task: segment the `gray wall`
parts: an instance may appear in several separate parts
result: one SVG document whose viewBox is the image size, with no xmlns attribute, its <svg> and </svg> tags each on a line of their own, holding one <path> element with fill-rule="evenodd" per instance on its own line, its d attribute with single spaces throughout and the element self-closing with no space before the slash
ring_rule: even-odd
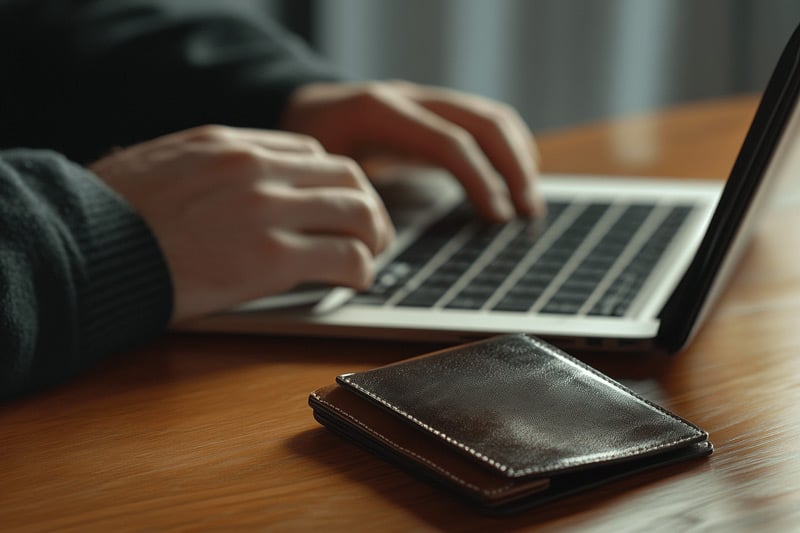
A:
<svg viewBox="0 0 800 533">
<path fill-rule="evenodd" d="M 319 0 L 313 3 L 313 40 L 320 51 L 353 78 L 404 78 L 423 83 L 444 85 L 489 96 L 515 105 L 534 130 L 550 129 L 601 118 L 657 108 L 680 102 L 762 89 L 785 42 L 800 19 L 800 0 Z"/>
</svg>

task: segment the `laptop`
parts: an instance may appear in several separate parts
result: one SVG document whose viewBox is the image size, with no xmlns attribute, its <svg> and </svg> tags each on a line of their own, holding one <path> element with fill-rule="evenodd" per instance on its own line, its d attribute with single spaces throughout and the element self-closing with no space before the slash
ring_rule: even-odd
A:
<svg viewBox="0 0 800 533">
<path fill-rule="evenodd" d="M 544 220 L 514 220 L 502 225 L 484 222 L 473 213 L 455 179 L 433 170 L 398 170 L 400 179 L 388 179 L 380 185 L 397 230 L 396 242 L 379 260 L 375 285 L 361 294 L 340 287 L 321 292 L 312 288 L 249 303 L 232 310 L 191 322 L 186 329 L 203 331 L 460 342 L 502 333 L 521 332 L 542 337 L 568 350 L 676 353 L 688 344 L 739 261 L 773 185 L 781 175 L 800 168 L 800 110 L 796 104 L 800 83 L 800 28 L 789 41 L 771 77 L 726 184 L 717 181 L 637 179 L 603 176 L 544 175 L 541 187 L 549 208 Z"/>
</svg>

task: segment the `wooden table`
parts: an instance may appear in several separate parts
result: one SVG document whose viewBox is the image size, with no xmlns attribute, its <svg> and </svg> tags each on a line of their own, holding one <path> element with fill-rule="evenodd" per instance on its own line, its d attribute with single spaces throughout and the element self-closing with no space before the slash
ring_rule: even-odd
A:
<svg viewBox="0 0 800 533">
<path fill-rule="evenodd" d="M 654 372 L 624 382 L 708 430 L 717 448 L 713 457 L 631 478 L 507 519 L 486 518 L 472 511 L 459 501 L 336 438 L 315 423 L 306 404 L 307 393 L 343 372 L 364 369 L 421 353 L 438 346 L 409 343 L 173 334 L 104 364 L 65 386 L 0 407 L 0 530 L 242 529 L 471 530 L 561 527 L 615 531 L 705 528 L 732 530 L 797 528 L 800 518 L 800 182 L 789 183 L 764 222 L 733 281 L 691 347 Z M 659 114 L 539 135 L 546 171 L 584 172 L 725 178 L 755 109 L 756 98 L 744 97 L 682 107 Z M 611 358 L 591 362 L 616 377 L 628 378 L 630 366 Z"/>
</svg>

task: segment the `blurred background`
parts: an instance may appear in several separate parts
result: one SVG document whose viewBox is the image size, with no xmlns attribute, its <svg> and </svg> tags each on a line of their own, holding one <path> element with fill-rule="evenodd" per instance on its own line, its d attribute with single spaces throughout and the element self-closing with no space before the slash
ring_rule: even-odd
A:
<svg viewBox="0 0 800 533">
<path fill-rule="evenodd" d="M 800 20 L 800 0 L 263 0 L 265 9 L 302 37 L 347 76 L 358 79 L 402 78 L 422 83 L 442 85 L 488 96 L 515 105 L 534 131 L 551 130 L 603 118 L 632 114 L 695 100 L 762 90 L 784 44 Z"/>
</svg>

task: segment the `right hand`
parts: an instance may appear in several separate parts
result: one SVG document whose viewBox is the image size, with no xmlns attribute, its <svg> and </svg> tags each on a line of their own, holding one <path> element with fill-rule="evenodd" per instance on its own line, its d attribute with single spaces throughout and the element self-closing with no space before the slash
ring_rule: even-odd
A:
<svg viewBox="0 0 800 533">
<path fill-rule="evenodd" d="M 88 167 L 136 208 L 152 229 L 166 257 L 174 285 L 173 323 L 225 309 L 252 299 L 286 291 L 303 282 L 321 282 L 364 289 L 372 283 L 375 256 L 384 250 L 393 237 L 391 222 L 383 204 L 358 165 L 350 159 L 327 154 L 316 140 L 299 134 L 211 126 L 205 126 L 161 137 L 114 153 Z"/>
<path fill-rule="evenodd" d="M 507 105 L 493 100 L 445 88 L 425 86 L 403 81 L 381 82 L 372 81 L 363 83 L 310 83 L 299 88 L 290 97 L 283 115 L 282 129 L 313 136 L 330 152 L 367 161 L 374 156 L 427 163 L 450 171 L 459 181 L 478 212 L 488 219 L 497 222 L 506 222 L 516 213 L 524 217 L 541 216 L 546 210 L 544 199 L 539 190 L 538 152 L 529 129 L 517 112 Z"/>
</svg>

